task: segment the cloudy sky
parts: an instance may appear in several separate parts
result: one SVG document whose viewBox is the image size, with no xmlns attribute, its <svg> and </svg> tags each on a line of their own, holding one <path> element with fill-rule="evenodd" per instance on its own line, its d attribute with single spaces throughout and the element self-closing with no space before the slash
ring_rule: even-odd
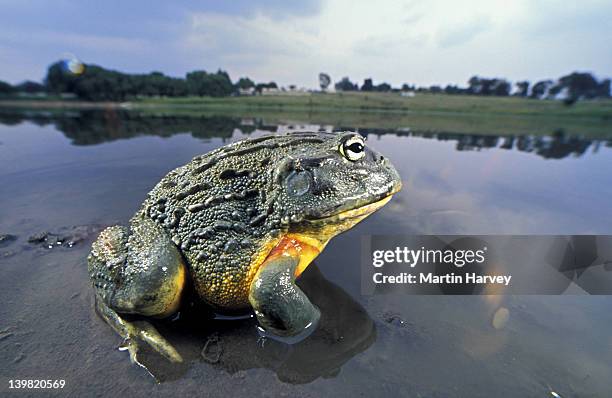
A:
<svg viewBox="0 0 612 398">
<path fill-rule="evenodd" d="M 463 85 L 473 75 L 533 80 L 559 76 L 575 70 L 590 71 L 601 77 L 612 76 L 612 1 L 606 0 L 466 0 L 353 1 L 349 0 L 307 1 L 270 0 L 260 1 L 198 1 L 188 5 L 178 1 L 139 1 L 0 0 L 0 79 L 15 83 L 27 79 L 42 80 L 48 64 L 71 53 L 84 61 L 127 72 L 161 71 L 172 76 L 183 76 L 186 72 L 197 69 L 214 71 L 220 68 L 227 70 L 232 78 L 248 76 L 257 81 L 276 81 L 282 85 L 295 84 L 306 87 L 316 87 L 318 72 L 328 72 L 335 82 L 345 75 L 358 82 L 370 76 L 376 84 L 385 81 L 397 86 L 405 82 L 421 85 L 454 83 Z"/>
</svg>

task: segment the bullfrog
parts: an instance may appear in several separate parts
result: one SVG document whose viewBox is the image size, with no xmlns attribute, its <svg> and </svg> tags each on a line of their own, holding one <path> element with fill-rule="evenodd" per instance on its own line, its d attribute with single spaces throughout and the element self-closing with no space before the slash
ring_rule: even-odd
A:
<svg viewBox="0 0 612 398">
<path fill-rule="evenodd" d="M 198 299 L 218 313 L 230 313 L 246 309 L 254 312 L 260 328 L 271 335 L 285 337 L 299 336 L 317 324 L 321 312 L 296 285 L 296 279 L 326 246 L 331 238 L 353 226 L 386 204 L 402 188 L 399 174 L 387 158 L 367 146 L 365 138 L 354 132 L 329 133 L 317 132 L 302 132 L 286 134 L 266 135 L 235 142 L 194 158 L 187 164 L 169 172 L 148 194 L 142 205 L 126 226 L 110 226 L 100 233 L 88 257 L 88 270 L 95 293 L 97 311 L 124 340 L 122 347 L 128 350 L 133 361 L 137 361 L 139 341 L 143 341 L 172 362 L 182 362 L 180 354 L 149 322 L 151 318 L 169 318 L 179 313 L 185 292 L 190 288 Z"/>
</svg>

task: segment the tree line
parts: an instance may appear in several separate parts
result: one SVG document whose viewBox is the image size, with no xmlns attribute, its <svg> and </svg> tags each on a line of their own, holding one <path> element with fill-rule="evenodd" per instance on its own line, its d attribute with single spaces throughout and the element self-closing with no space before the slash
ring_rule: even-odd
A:
<svg viewBox="0 0 612 398">
<path fill-rule="evenodd" d="M 42 93 L 59 95 L 70 94 L 80 99 L 94 101 L 122 101 L 142 96 L 152 97 L 156 96 L 169 97 L 200 96 L 223 97 L 245 90 L 255 93 L 264 90 L 278 87 L 275 82 L 257 84 L 248 78 L 240 78 L 236 83 L 232 82 L 228 73 L 222 70 L 212 73 L 200 70 L 187 73 L 184 78 L 180 78 L 167 76 L 160 72 L 152 72 L 148 74 L 130 74 L 104 68 L 97 65 L 81 65 L 78 69 L 72 68 L 68 61 L 59 61 L 49 66 L 43 83 L 29 81 L 13 86 L 5 82 L 0 81 L 0 94 L 10 95 L 15 93 L 38 94 Z"/>
<path fill-rule="evenodd" d="M 144 96 L 149 97 L 159 96 L 165 97 L 203 96 L 220 97 L 239 94 L 255 94 L 267 90 L 275 90 L 279 88 L 275 82 L 263 83 L 256 83 L 248 77 L 242 77 L 234 83 L 227 72 L 222 70 L 212 73 L 200 70 L 187 73 L 184 78 L 166 76 L 160 72 L 153 72 L 146 74 L 130 74 L 108 69 L 92 64 L 78 64 L 75 68 L 74 60 L 62 60 L 50 65 L 43 83 L 28 81 L 15 85 L 0 81 L 0 95 L 13 95 L 18 93 L 63 95 L 68 94 L 80 99 L 94 101 L 122 101 Z M 474 76 L 469 79 L 465 88 L 455 85 L 420 87 L 407 84 L 395 88 L 387 83 L 374 84 L 371 78 L 365 79 L 361 85 L 352 82 L 347 76 L 334 84 L 335 91 L 390 92 L 420 92 L 490 96 L 514 96 L 539 99 L 562 99 L 571 102 L 581 99 L 610 98 L 610 79 L 599 80 L 589 72 L 574 72 L 555 80 L 542 80 L 532 84 L 528 81 L 519 81 L 513 84 L 504 78 L 490 78 Z M 320 73 L 319 78 L 320 88 L 325 91 L 332 82 L 328 74 Z"/>
<path fill-rule="evenodd" d="M 396 92 L 422 92 L 489 96 L 514 96 L 539 99 L 562 99 L 568 101 L 574 101 L 580 99 L 610 98 L 611 80 L 607 79 L 599 80 L 589 72 L 573 72 L 554 81 L 549 79 L 536 82 L 532 85 L 529 81 L 519 81 L 514 84 L 515 90 L 510 81 L 500 78 L 489 78 L 474 76 L 469 79 L 467 87 L 460 87 L 456 85 L 418 87 L 414 85 L 404 84 L 399 88 L 393 88 L 387 82 L 374 85 L 371 78 L 366 78 L 361 86 L 350 81 L 349 77 L 344 77 L 334 85 L 335 91 Z"/>
</svg>

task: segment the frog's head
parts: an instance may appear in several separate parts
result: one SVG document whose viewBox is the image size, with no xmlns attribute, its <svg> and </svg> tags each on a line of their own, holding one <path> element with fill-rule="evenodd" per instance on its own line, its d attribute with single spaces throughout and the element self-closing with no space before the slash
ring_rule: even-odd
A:
<svg viewBox="0 0 612 398">
<path fill-rule="evenodd" d="M 387 203 L 393 195 L 401 189 L 401 180 L 399 174 L 388 159 L 368 146 L 364 137 L 352 131 L 338 134 L 321 133 L 317 135 L 321 142 L 296 146 L 278 166 L 275 171 L 275 185 L 281 188 L 276 202 L 282 209 L 282 222 L 289 225 L 290 230 L 305 231 L 315 231 L 313 235 L 331 237 L 351 227 Z"/>
</svg>

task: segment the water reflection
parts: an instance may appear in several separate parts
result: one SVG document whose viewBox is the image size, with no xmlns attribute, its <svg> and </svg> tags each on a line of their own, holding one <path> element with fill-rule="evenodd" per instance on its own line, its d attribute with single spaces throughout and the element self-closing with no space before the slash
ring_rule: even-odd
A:
<svg viewBox="0 0 612 398">
<path fill-rule="evenodd" d="M 205 310 L 196 306 L 181 315 L 180 319 L 170 324 L 160 322 L 156 326 L 162 334 L 173 343 L 184 359 L 183 364 L 173 364 L 143 345 L 143 353 L 139 353 L 140 360 L 150 373 L 162 382 L 181 378 L 190 367 L 197 363 L 203 366 L 215 366 L 233 374 L 253 368 L 266 368 L 275 372 L 281 381 L 296 384 L 308 383 L 320 377 L 327 378 L 338 375 L 342 366 L 352 357 L 370 347 L 376 338 L 376 330 L 373 321 L 362 306 L 342 289 L 324 278 L 314 263 L 300 277 L 298 284 L 322 313 L 319 326 L 308 338 L 294 345 L 289 345 L 270 339 L 262 339 L 256 331 L 254 319 L 213 321 Z"/>
<path fill-rule="evenodd" d="M 220 116 L 202 117 L 159 116 L 153 117 L 131 112 L 111 109 L 105 111 L 91 110 L 72 112 L 63 112 L 58 114 L 38 112 L 26 112 L 19 114 L 0 112 L 0 124 L 15 125 L 25 121 L 28 121 L 40 126 L 53 125 L 76 145 L 95 145 L 121 139 L 127 139 L 145 135 L 167 137 L 188 132 L 195 138 L 230 138 L 234 130 L 239 127 L 247 133 L 253 130 L 246 126 L 240 126 L 240 119 Z"/>
<path fill-rule="evenodd" d="M 368 129 L 359 129 L 360 133 L 382 135 L 392 133 L 399 135 L 418 137 L 443 141 L 456 141 L 456 151 L 475 151 L 494 148 L 532 153 L 545 158 L 560 159 L 572 155 L 578 157 L 584 155 L 591 147 L 594 154 L 602 145 L 612 148 L 612 139 L 602 140 L 597 140 L 567 135 L 562 129 L 557 130 L 546 136 L 532 135 L 528 134 L 516 136 L 478 135 L 447 132 L 420 132 L 407 129 L 390 130 Z"/>
<path fill-rule="evenodd" d="M 364 128 L 357 126 L 333 126 L 290 124 L 267 124 L 265 120 L 258 118 L 248 119 L 226 116 L 198 116 L 156 115 L 113 109 L 106 110 L 87 110 L 55 113 L 35 111 L 0 111 L 0 124 L 15 125 L 28 121 L 40 126 L 52 125 L 70 139 L 73 145 L 93 145 L 145 135 L 167 137 L 177 134 L 189 133 L 196 138 L 220 138 L 224 141 L 229 140 L 235 132 L 248 135 L 257 130 L 263 132 L 296 131 L 301 130 L 356 130 L 365 136 L 371 135 L 380 136 L 388 134 L 456 142 L 455 149 L 459 151 L 475 151 L 494 148 L 531 153 L 547 159 L 560 159 L 570 156 L 579 157 L 590 151 L 595 154 L 601 146 L 612 147 L 612 138 L 600 139 L 567 135 L 563 129 L 552 130 L 549 135 L 532 135 L 527 132 L 522 135 L 468 134 L 444 131 L 424 131 L 407 128 L 388 129 Z"/>
</svg>

